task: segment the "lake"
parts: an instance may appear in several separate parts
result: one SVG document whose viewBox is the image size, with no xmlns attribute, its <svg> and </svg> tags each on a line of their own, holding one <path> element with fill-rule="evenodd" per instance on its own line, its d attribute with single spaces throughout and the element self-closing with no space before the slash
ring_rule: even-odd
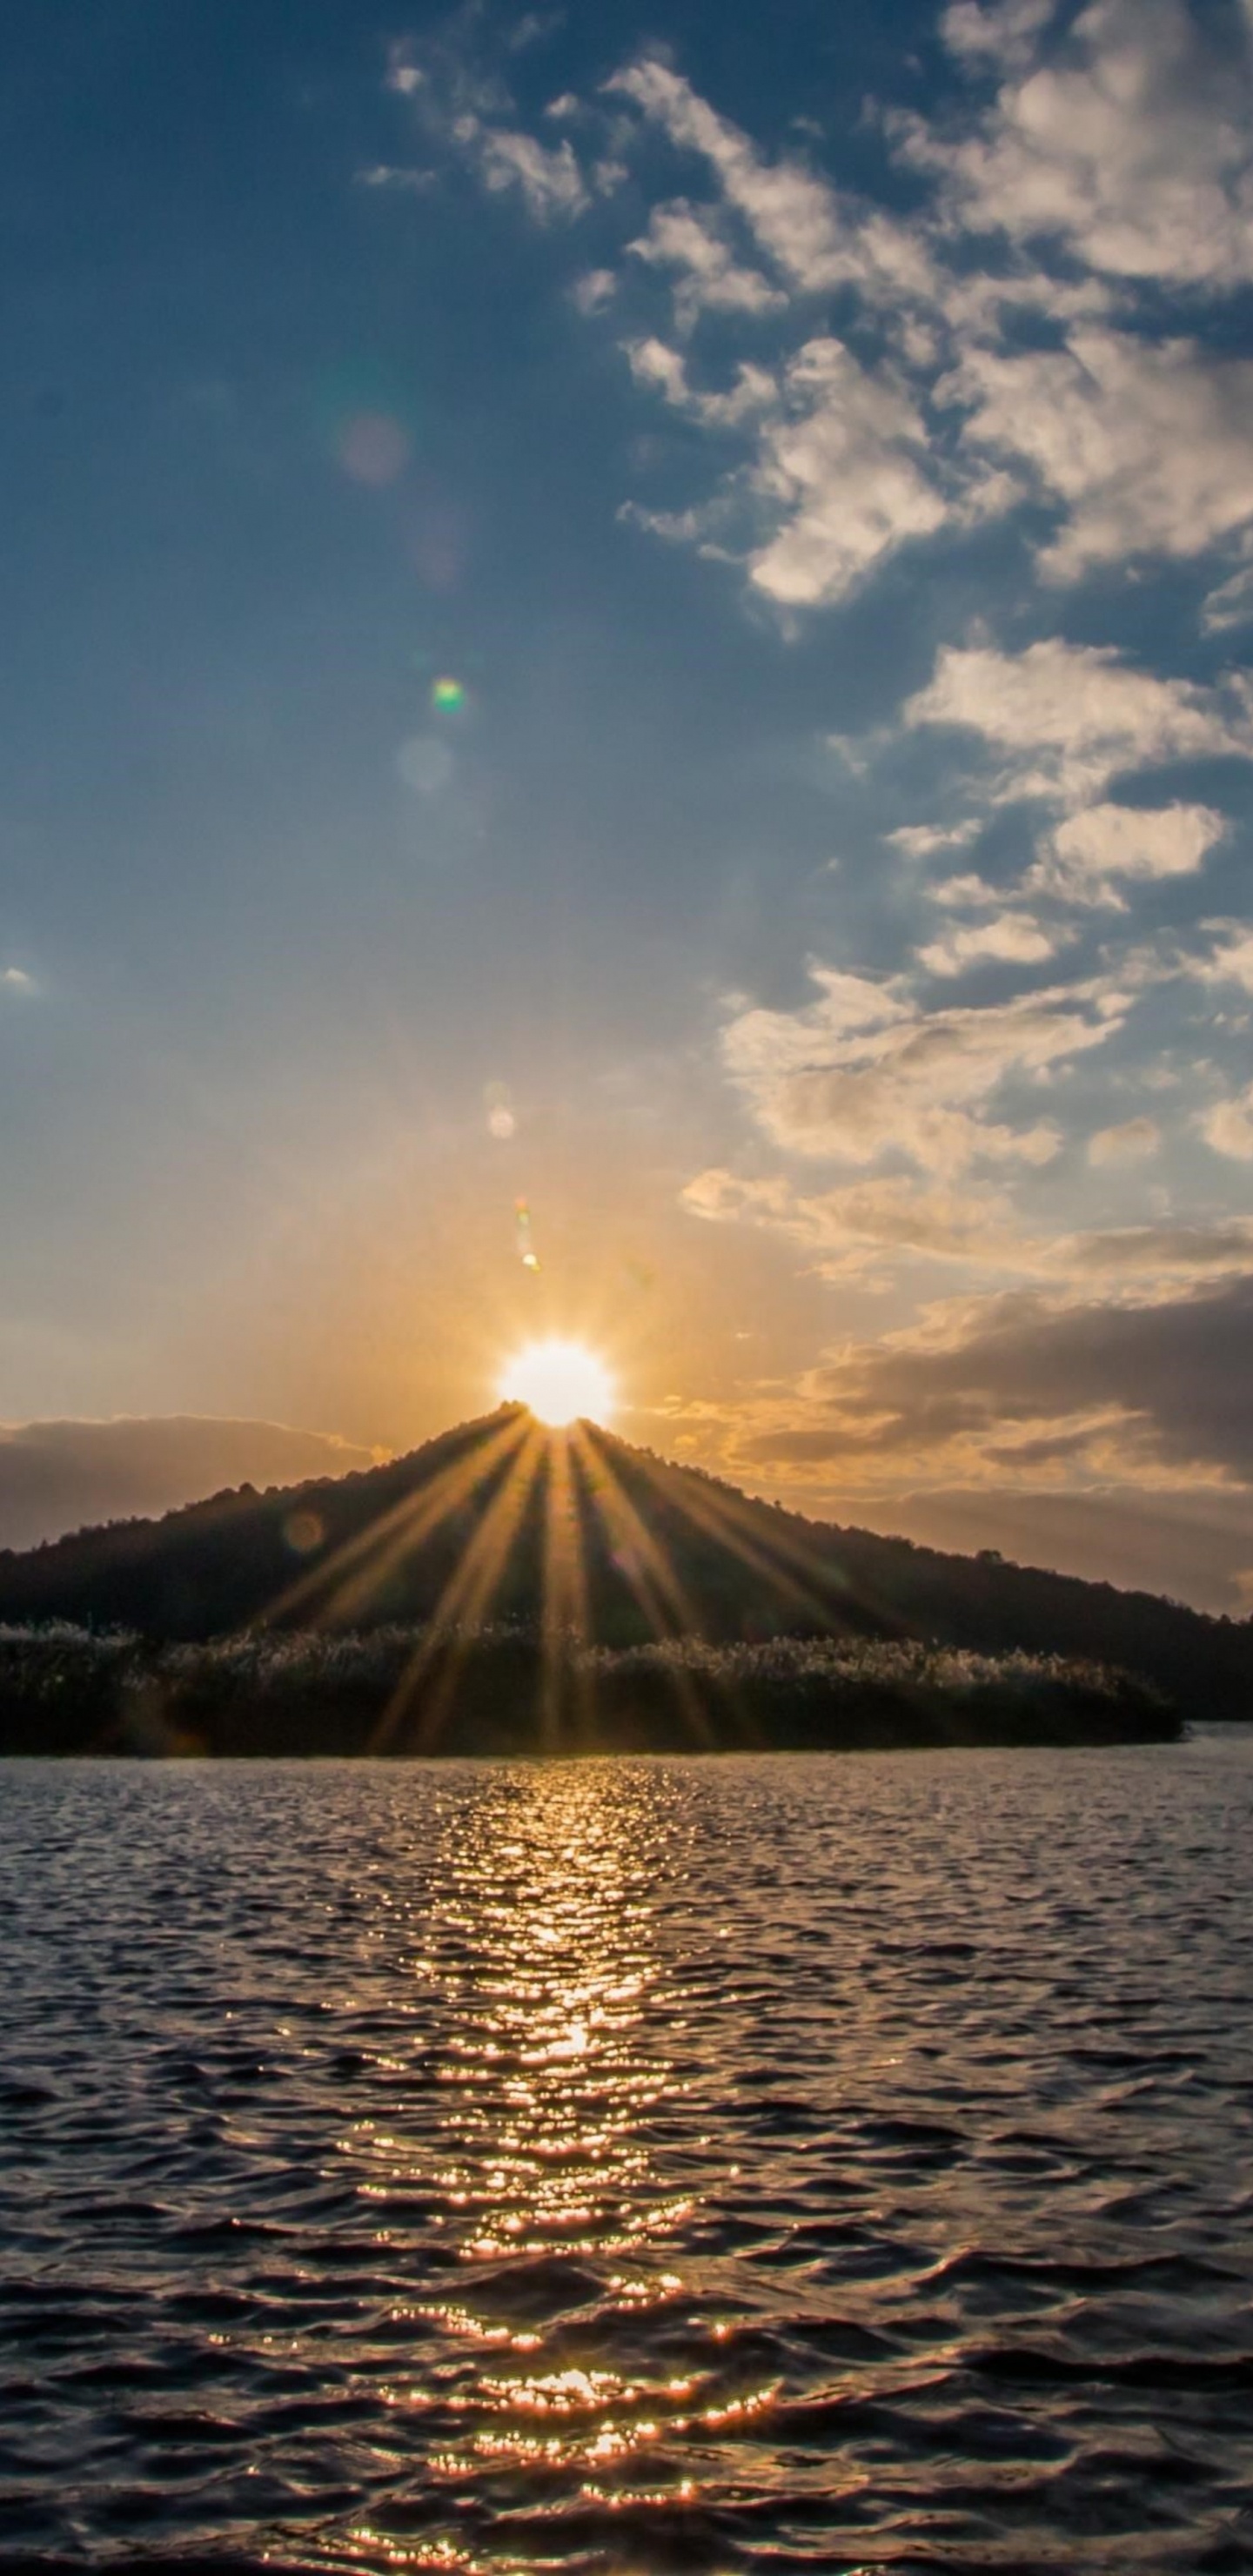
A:
<svg viewBox="0 0 1253 2576">
<path fill-rule="evenodd" d="M 1113 1751 L 477 1764 L 11 1762 L 0 1767 L 0 2344 L 0 2553 L 23 2559 L 400 2570 L 767 2570 L 1232 2571 L 1253 2569 L 1253 1907 L 1248 1899 L 1253 1741 L 1214 1733 L 1176 1746 Z"/>
</svg>

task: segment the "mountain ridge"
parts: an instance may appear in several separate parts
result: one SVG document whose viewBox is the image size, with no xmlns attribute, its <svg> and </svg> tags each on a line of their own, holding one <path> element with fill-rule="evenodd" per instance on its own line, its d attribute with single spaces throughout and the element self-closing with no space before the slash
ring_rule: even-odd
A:
<svg viewBox="0 0 1253 2576">
<path fill-rule="evenodd" d="M 0 1623 L 68 1621 L 95 1628 L 128 1628 L 155 1639 L 197 1641 L 256 1626 L 369 1628 L 400 1619 L 459 1617 L 551 1618 L 554 1527 L 567 1565 L 560 1607 L 563 1623 L 607 1644 L 628 1645 L 657 1632 L 731 1642 L 775 1635 L 913 1639 L 976 1652 L 1022 1651 L 1096 1660 L 1134 1672 L 1198 1715 L 1253 1717 L 1253 1620 L 1231 1621 L 1157 1596 L 981 1555 L 964 1556 L 801 1515 L 743 1493 L 701 1469 L 664 1460 L 591 1425 L 542 1435 L 521 1406 L 504 1406 L 381 1465 L 268 1489 L 232 1488 L 154 1519 L 104 1523 L 24 1551 L 0 1551 Z M 580 1567 L 585 1598 L 570 1590 L 569 1566 Z M 523 1492 L 517 1460 L 532 1462 Z"/>
</svg>

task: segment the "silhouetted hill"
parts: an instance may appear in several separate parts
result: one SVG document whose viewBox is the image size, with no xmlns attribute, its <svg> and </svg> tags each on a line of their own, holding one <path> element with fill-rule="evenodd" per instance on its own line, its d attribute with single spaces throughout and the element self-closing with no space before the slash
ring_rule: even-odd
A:
<svg viewBox="0 0 1253 2576">
<path fill-rule="evenodd" d="M 408 1456 L 365 1472 L 260 1494 L 245 1486 L 151 1522 L 112 1523 L 21 1554 L 0 1553 L 0 1622 L 64 1621 L 166 1641 L 201 1641 L 254 1627 L 351 1629 L 483 1618 L 577 1629 L 604 1646 L 627 1647 L 658 1633 L 724 1642 L 825 1634 L 845 1639 L 915 1639 L 984 1654 L 1016 1651 L 1119 1666 L 1143 1677 L 1195 1715 L 1253 1717 L 1253 1623 L 1213 1618 L 1169 1601 L 982 1557 L 955 1556 L 782 1512 L 692 1469 L 673 1466 L 589 1426 L 552 1441 L 515 1407 L 450 1432 Z"/>
</svg>

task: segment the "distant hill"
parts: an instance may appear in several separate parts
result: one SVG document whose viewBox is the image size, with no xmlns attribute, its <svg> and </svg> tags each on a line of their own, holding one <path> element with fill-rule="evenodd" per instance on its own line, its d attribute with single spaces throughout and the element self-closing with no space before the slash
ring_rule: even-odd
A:
<svg viewBox="0 0 1253 2576">
<path fill-rule="evenodd" d="M 107 1524 L 22 1553 L 0 1552 L 0 1623 L 63 1621 L 166 1641 L 200 1641 L 253 1627 L 366 1629 L 442 1618 L 465 1625 L 487 1618 L 576 1629 L 596 1643 L 627 1648 L 657 1633 L 729 1642 L 787 1636 L 918 1640 L 987 1654 L 1017 1651 L 1118 1665 L 1150 1682 L 1194 1716 L 1253 1717 L 1253 1622 L 1211 1617 L 1164 1599 L 1007 1563 L 988 1552 L 972 1559 L 807 1519 L 753 1499 L 695 1469 L 672 1465 L 586 1424 L 563 1440 L 540 1433 L 519 1407 L 507 1407 L 379 1468 L 259 1494 L 246 1486 L 154 1520 Z"/>
</svg>

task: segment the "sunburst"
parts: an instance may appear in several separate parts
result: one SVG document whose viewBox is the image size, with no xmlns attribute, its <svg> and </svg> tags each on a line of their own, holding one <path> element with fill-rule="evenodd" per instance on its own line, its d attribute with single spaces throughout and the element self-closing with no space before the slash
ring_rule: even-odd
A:
<svg viewBox="0 0 1253 2576">
<path fill-rule="evenodd" d="M 769 1579 L 807 1624 L 827 1631 L 843 1625 L 840 1575 L 785 1525 L 771 1533 L 747 1501 L 705 1480 L 690 1483 L 667 1473 L 656 1459 L 620 1452 L 601 1426 L 614 1398 L 606 1365 L 580 1342 L 554 1339 L 522 1351 L 501 1380 L 502 1398 L 527 1408 L 476 1429 L 463 1448 L 428 1480 L 304 1573 L 272 1606 L 267 1622 L 341 1628 L 374 1620 L 405 1566 L 456 1520 L 471 1526 L 375 1735 L 377 1748 L 401 1741 L 432 1750 L 452 1710 L 465 1655 L 492 1618 L 528 1519 L 540 1549 L 541 1737 L 556 1750 L 571 1727 L 578 1741 L 594 1740 L 593 1663 L 578 1653 L 594 1630 L 584 1532 L 598 1524 L 607 1558 L 654 1637 L 699 1635 L 703 1622 L 660 1533 L 662 1517 L 681 1516 L 695 1536 L 716 1540 L 752 1574 Z M 670 1678 L 692 1742 L 709 1741 L 708 1715 L 677 1659 Z"/>
<path fill-rule="evenodd" d="M 583 1417 L 603 1422 L 615 1411 L 616 1398 L 612 1374 L 599 1356 L 580 1342 L 557 1337 L 533 1343 L 515 1354 L 503 1370 L 497 1391 L 502 1402 L 524 1404 L 537 1420 L 552 1429 L 565 1428 Z"/>
</svg>

